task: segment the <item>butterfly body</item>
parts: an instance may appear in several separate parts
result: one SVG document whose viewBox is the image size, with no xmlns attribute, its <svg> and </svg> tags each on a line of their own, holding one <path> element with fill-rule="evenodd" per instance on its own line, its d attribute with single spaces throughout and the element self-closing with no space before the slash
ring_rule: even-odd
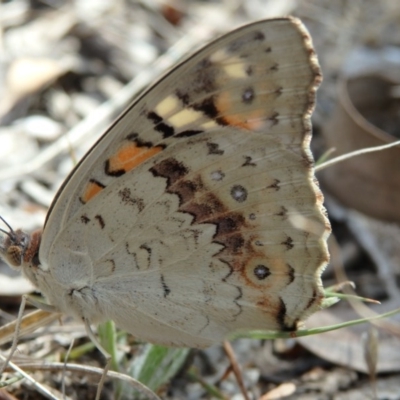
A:
<svg viewBox="0 0 400 400">
<path fill-rule="evenodd" d="M 309 37 L 298 20 L 283 18 L 254 23 L 234 31 L 203 48 L 179 65 L 143 94 L 124 112 L 88 153 L 66 180 L 50 208 L 42 234 L 27 236 L 11 231 L 3 241 L 0 251 L 9 263 L 22 269 L 56 309 L 91 322 L 113 319 L 119 327 L 147 341 L 168 345 L 203 347 L 219 342 L 232 332 L 256 329 L 280 331 L 296 330 L 300 322 L 319 309 L 323 296 L 320 275 L 328 260 L 326 240 L 330 228 L 322 206 L 322 196 L 314 180 L 312 156 L 308 147 L 311 133 L 310 116 L 320 75 Z M 297 214 L 305 218 L 314 226 L 311 230 L 295 228 L 292 220 Z"/>
</svg>

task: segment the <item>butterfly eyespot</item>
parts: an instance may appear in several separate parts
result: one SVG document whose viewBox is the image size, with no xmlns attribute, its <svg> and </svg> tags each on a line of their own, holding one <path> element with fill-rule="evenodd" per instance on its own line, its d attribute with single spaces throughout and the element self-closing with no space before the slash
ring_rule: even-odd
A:
<svg viewBox="0 0 400 400">
<path fill-rule="evenodd" d="M 247 198 L 248 192 L 247 194 L 247 190 L 242 186 L 240 185 L 236 185 L 231 188 L 231 192 L 230 192 L 233 199 L 240 203 L 244 202 Z"/>
<path fill-rule="evenodd" d="M 249 214 L 249 219 L 251 220 L 255 220 L 256 219 L 256 215 L 254 213 L 250 213 L 252 214 Z"/>
<path fill-rule="evenodd" d="M 224 178 L 225 174 L 220 171 L 215 171 L 211 173 L 211 179 L 215 181 L 220 181 Z"/>
<path fill-rule="evenodd" d="M 267 278 L 271 273 L 269 269 L 269 268 L 264 265 L 257 265 L 254 269 L 254 274 L 259 280 L 263 280 Z"/>
<path fill-rule="evenodd" d="M 255 97 L 254 89 L 250 87 L 245 89 L 242 94 L 242 99 L 245 104 L 251 104 Z"/>
</svg>

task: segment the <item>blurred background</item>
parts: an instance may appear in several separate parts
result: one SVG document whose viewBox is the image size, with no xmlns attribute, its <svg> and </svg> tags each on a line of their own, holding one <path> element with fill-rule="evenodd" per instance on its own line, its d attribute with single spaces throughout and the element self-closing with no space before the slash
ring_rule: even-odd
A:
<svg viewBox="0 0 400 400">
<path fill-rule="evenodd" d="M 400 138 L 400 5 L 394 0 L 271 0 L 221 1 L 145 0 L 140 1 L 84 0 L 69 1 L 53 0 L 3 0 L 0 4 L 0 213 L 12 226 L 32 230 L 42 226 L 48 208 L 57 190 L 69 172 L 113 120 L 143 88 L 187 54 L 212 39 L 238 26 L 258 19 L 289 15 L 300 17 L 311 33 L 324 77 L 313 118 L 313 153 L 317 160 L 331 150 L 331 157 L 363 148 L 386 144 Z M 240 379 L 232 373 L 233 365 L 221 347 L 201 351 L 174 352 L 145 345 L 134 346 L 126 335 L 118 337 L 120 369 L 140 379 L 166 399 L 313 399 L 400 399 L 400 319 L 395 317 L 378 324 L 365 324 L 299 340 L 256 341 L 240 340 L 233 344 L 245 390 L 240 389 Z M 343 302 L 328 310 L 315 314 L 307 323 L 307 327 L 324 326 L 400 307 L 400 147 L 360 156 L 318 172 L 333 230 L 329 243 L 332 260 L 323 276 L 326 287 L 349 279 L 356 284 L 356 294 L 381 301 L 381 305 L 365 306 Z M 68 320 L 22 338 L 16 357 L 28 362 L 61 359 L 73 337 L 76 347 L 87 342 L 84 328 L 73 321 Z M 61 396 L 61 380 L 66 383 L 68 399 L 93 398 L 97 377 L 36 370 L 29 373 Z M 0 265 L 0 324 L 15 319 L 21 295 L 33 289 L 23 278 Z M 0 390 L 0 398 L 42 399 L 35 389 L 24 380 Z M 134 398 L 135 394 L 125 387 L 117 389 L 110 383 L 103 398 Z M 101 357 L 93 350 L 70 360 L 82 364 L 103 365 Z"/>
</svg>

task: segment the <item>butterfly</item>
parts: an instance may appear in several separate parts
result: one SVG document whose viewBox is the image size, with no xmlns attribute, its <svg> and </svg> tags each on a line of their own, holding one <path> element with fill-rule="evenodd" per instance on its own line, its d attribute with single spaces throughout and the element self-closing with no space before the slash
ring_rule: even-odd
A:
<svg viewBox="0 0 400 400">
<path fill-rule="evenodd" d="M 320 308 L 324 295 L 320 276 L 329 258 L 326 241 L 331 229 L 322 204 L 323 198 L 313 172 L 313 158 L 309 148 L 311 133 L 310 119 L 321 74 L 309 35 L 300 21 L 289 17 L 255 22 L 233 31 L 205 46 L 171 70 L 130 105 L 76 166 L 60 188 L 48 212 L 43 229 L 30 234 L 17 230 L 2 231 L 0 254 L 12 267 L 20 270 L 43 294 L 54 309 L 93 324 L 112 318 L 116 325 L 143 340 L 164 345 L 204 347 L 220 342 L 231 333 L 251 330 L 294 331 L 305 318 Z M 299 215 L 311 224 L 313 229 L 299 228 L 292 220 Z"/>
</svg>

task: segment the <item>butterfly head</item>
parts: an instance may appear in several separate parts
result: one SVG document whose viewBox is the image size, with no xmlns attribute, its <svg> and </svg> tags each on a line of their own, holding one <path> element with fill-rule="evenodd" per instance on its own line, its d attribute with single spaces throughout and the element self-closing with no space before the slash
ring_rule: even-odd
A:
<svg viewBox="0 0 400 400">
<path fill-rule="evenodd" d="M 21 230 L 14 231 L 8 223 L 1 217 L 0 218 L 7 226 L 9 230 L 8 231 L 1 229 L 2 234 L 0 237 L 0 257 L 11 267 L 18 270 L 28 264 L 31 265 L 38 265 L 38 252 L 41 236 L 41 231 L 36 231 L 31 234 L 26 233 Z"/>
</svg>

